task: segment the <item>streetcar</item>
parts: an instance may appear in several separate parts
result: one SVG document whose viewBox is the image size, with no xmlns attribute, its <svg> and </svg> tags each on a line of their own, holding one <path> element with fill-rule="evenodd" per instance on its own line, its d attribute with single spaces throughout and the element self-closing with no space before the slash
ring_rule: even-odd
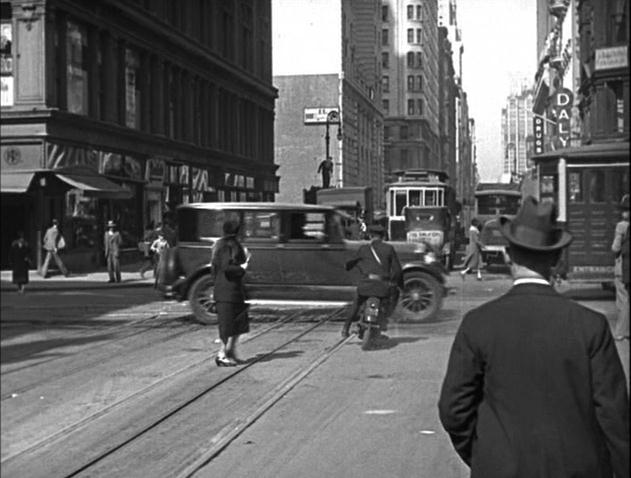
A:
<svg viewBox="0 0 631 478">
<path fill-rule="evenodd" d="M 475 217 L 483 224 L 492 219 L 496 219 L 499 216 L 507 216 L 512 218 L 517 212 L 521 203 L 521 192 L 519 183 L 479 183 L 474 193 L 475 199 Z"/>
<path fill-rule="evenodd" d="M 455 236 L 457 208 L 454 188 L 449 184 L 447 173 L 441 170 L 420 169 L 399 170 L 393 173 L 393 180 L 386 185 L 386 197 L 387 231 L 389 240 L 425 243 L 437 252 L 442 258 L 444 264 L 448 269 L 452 266 L 455 252 Z"/>
</svg>

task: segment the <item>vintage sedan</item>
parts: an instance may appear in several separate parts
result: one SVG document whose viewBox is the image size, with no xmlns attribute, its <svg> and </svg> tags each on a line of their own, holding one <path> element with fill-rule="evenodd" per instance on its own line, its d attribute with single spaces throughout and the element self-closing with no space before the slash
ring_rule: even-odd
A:
<svg viewBox="0 0 631 478">
<path fill-rule="evenodd" d="M 180 206 L 177 211 L 177 245 L 168 249 L 159 276 L 159 288 L 166 296 L 188 301 L 195 316 L 201 323 L 216 323 L 216 317 L 213 311 L 213 282 L 210 265 L 213 246 L 222 235 L 223 223 L 228 219 L 237 219 L 242 224 L 240 239 L 252 255 L 246 275 L 246 290 L 249 300 L 272 300 L 351 301 L 360 278 L 358 270 L 347 272 L 344 266 L 364 241 L 345 240 L 342 213 L 330 206 L 254 202 L 242 203 L 196 203 Z M 403 288 L 400 295 L 400 305 L 410 319 L 428 320 L 440 310 L 445 292 L 445 270 L 432 252 L 423 245 L 404 242 L 392 242 L 399 256 L 403 269 Z"/>
</svg>

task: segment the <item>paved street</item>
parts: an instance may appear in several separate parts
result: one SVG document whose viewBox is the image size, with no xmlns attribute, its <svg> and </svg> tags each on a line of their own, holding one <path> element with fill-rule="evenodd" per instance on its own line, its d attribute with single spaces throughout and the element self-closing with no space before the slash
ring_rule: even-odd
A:
<svg viewBox="0 0 631 478">
<path fill-rule="evenodd" d="M 344 342 L 339 337 L 341 311 L 334 307 L 311 308 L 252 306 L 252 330 L 244 339 L 240 353 L 251 362 L 237 369 L 219 369 L 209 360 L 216 347 L 216 327 L 204 327 L 193 320 L 185 303 L 160 300 L 148 279 L 142 282 L 132 268 L 123 274 L 123 284 L 107 284 L 103 273 L 69 278 L 35 279 L 24 296 L 12 291 L 2 272 L 2 378 L 2 476 L 11 476 L 117 476 L 181 476 L 182 469 L 199 476 L 317 477 L 322 476 L 368 477 L 399 476 L 465 477 L 468 471 L 455 454 L 438 422 L 436 404 L 450 346 L 462 315 L 471 308 L 506 291 L 511 283 L 504 274 L 487 274 L 480 283 L 471 275 L 463 282 L 457 273 L 449 278 L 450 293 L 437 319 L 430 323 L 393 323 L 388 332 L 390 339 L 380 350 L 362 352 L 355 336 Z M 596 289 L 581 289 L 584 304 L 614 318 L 614 302 Z M 629 363 L 628 341 L 618 345 L 625 365 Z"/>
</svg>

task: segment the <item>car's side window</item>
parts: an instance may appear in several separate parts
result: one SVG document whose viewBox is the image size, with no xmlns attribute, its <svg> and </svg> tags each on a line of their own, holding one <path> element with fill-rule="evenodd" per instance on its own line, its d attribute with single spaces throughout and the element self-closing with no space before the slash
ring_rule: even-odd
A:
<svg viewBox="0 0 631 478">
<path fill-rule="evenodd" d="M 326 217 L 324 212 L 291 212 L 289 215 L 289 222 L 288 241 L 323 242 L 326 240 Z"/>
<path fill-rule="evenodd" d="M 244 241 L 253 240 L 264 240 L 277 241 L 279 237 L 280 225 L 280 220 L 278 212 L 268 211 L 245 211 L 243 215 L 243 227 L 242 236 Z"/>
<path fill-rule="evenodd" d="M 328 242 L 335 243 L 339 243 L 343 242 L 344 234 L 344 228 L 342 219 L 340 215 L 331 213 L 327 217 L 327 230 Z"/>
</svg>

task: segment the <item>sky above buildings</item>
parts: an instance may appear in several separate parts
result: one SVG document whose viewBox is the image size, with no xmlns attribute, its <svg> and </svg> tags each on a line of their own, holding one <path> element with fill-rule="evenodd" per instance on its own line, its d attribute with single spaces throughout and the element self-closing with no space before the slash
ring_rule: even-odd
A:
<svg viewBox="0 0 631 478">
<path fill-rule="evenodd" d="M 458 23 L 461 30 L 464 47 L 463 62 L 463 86 L 468 96 L 470 114 L 475 120 L 478 170 L 482 181 L 489 182 L 497 181 L 502 172 L 503 156 L 501 134 L 501 110 L 510 91 L 511 78 L 525 75 L 533 81 L 536 70 L 536 2 L 532 0 L 460 0 L 457 4 Z"/>
</svg>

